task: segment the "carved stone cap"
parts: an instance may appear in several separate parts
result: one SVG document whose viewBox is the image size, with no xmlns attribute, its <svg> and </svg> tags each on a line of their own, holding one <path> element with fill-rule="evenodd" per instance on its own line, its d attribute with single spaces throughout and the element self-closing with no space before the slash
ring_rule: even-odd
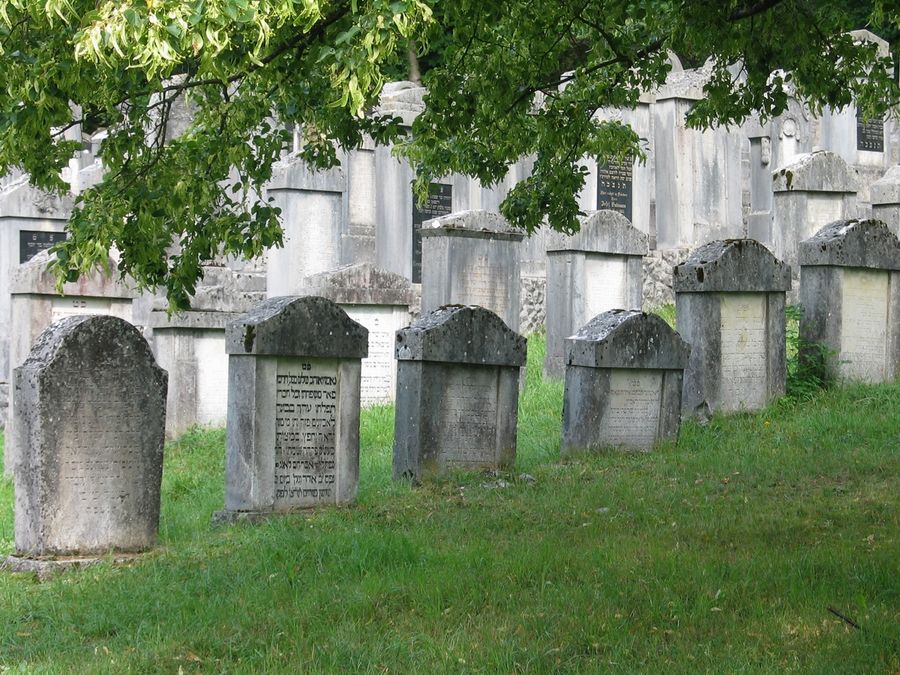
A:
<svg viewBox="0 0 900 675">
<path fill-rule="evenodd" d="M 325 358 L 361 359 L 368 355 L 368 330 L 350 318 L 337 304 L 325 298 L 315 296 L 270 298 L 226 327 L 226 353 L 231 354 L 320 357 Z"/>
<path fill-rule="evenodd" d="M 783 292 L 791 289 L 790 266 L 779 260 L 762 244 L 752 239 L 730 239 L 710 242 L 694 250 L 687 260 L 673 269 L 674 292 Z"/>
<path fill-rule="evenodd" d="M 682 370 L 686 368 L 690 357 L 691 347 L 659 316 L 635 310 L 609 310 L 596 316 L 566 341 L 566 365 L 596 368 L 628 368 Z"/>
<path fill-rule="evenodd" d="M 773 192 L 803 191 L 856 193 L 858 187 L 858 175 L 856 170 L 848 165 L 844 159 L 831 151 L 816 151 L 795 156 L 789 163 L 773 171 Z"/>
<path fill-rule="evenodd" d="M 411 282 L 401 275 L 377 267 L 369 262 L 343 266 L 333 270 L 308 276 L 302 282 L 302 293 L 324 297 L 340 304 L 393 305 L 408 306 L 414 302 L 415 293 Z"/>
<path fill-rule="evenodd" d="M 422 228 L 423 237 L 431 234 L 436 230 L 452 231 L 457 230 L 475 233 L 483 233 L 511 235 L 519 239 L 525 238 L 523 233 L 510 225 L 499 213 L 478 209 L 460 211 L 426 221 Z"/>
<path fill-rule="evenodd" d="M 118 261 L 114 254 L 107 258 L 108 274 L 100 269 L 89 275 L 82 275 L 77 281 L 64 283 L 63 294 L 69 296 L 132 299 L 138 296 L 137 291 L 130 287 L 127 282 L 117 277 Z M 49 251 L 45 250 L 40 252 L 27 262 L 14 270 L 10 280 L 10 289 L 12 294 L 29 294 L 59 296 L 56 286 L 56 275 L 47 268 L 53 260 Z"/>
<path fill-rule="evenodd" d="M 894 204 L 900 204 L 900 165 L 896 165 L 887 170 L 884 176 L 870 186 L 871 201 L 873 205 Z"/>
<path fill-rule="evenodd" d="M 626 217 L 618 212 L 610 210 L 599 210 L 582 217 L 579 231 L 572 236 L 554 232 L 547 247 L 547 251 L 576 251 L 643 256 L 649 253 L 649 240 L 646 234 L 635 228 Z"/>
<path fill-rule="evenodd" d="M 883 222 L 876 220 L 860 220 L 853 219 L 834 221 L 820 230 L 812 237 L 800 243 L 799 258 L 801 266 L 827 266 L 856 267 L 889 270 L 900 270 L 900 241 Z"/>
<path fill-rule="evenodd" d="M 409 326 L 398 331 L 396 335 L 396 359 L 401 360 L 410 360 L 520 367 L 525 364 L 527 340 L 512 330 L 494 312 L 478 306 L 448 305 L 426 314 Z"/>
</svg>

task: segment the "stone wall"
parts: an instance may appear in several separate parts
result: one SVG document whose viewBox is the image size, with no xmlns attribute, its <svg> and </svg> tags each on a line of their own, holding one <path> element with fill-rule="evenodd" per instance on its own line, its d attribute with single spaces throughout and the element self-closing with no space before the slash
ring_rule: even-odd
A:
<svg viewBox="0 0 900 675">
<path fill-rule="evenodd" d="M 545 297 L 546 289 L 546 278 L 542 276 L 522 276 L 520 286 L 520 332 L 524 335 L 542 331 L 545 325 L 546 313 Z"/>
<path fill-rule="evenodd" d="M 643 258 L 643 308 L 648 311 L 666 304 L 673 304 L 675 300 L 673 288 L 673 268 L 689 258 L 690 248 L 678 248 L 677 249 L 652 251 Z"/>
</svg>

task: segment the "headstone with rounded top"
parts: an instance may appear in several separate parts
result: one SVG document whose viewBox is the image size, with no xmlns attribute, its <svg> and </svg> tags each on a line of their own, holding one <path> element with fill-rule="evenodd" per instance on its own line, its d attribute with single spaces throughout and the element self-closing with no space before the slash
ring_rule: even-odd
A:
<svg viewBox="0 0 900 675">
<path fill-rule="evenodd" d="M 165 422 L 167 375 L 156 363 L 145 340 L 135 327 L 114 316 L 74 316 L 57 321 L 41 335 L 24 364 L 13 372 L 18 393 L 14 406 L 15 423 L 10 441 L 15 447 L 15 541 L 18 560 L 9 561 L 13 569 L 32 569 L 41 573 L 55 565 L 85 562 L 84 557 L 146 550 L 155 544 L 158 530 Z"/>
<path fill-rule="evenodd" d="M 393 465 L 393 477 L 418 479 L 458 469 L 495 469 L 511 467 L 515 460 L 520 367 L 525 363 L 526 339 L 513 331 L 494 313 L 481 307 L 454 305 L 433 310 L 408 327 L 397 332 L 396 345 L 398 368 Z"/>
<path fill-rule="evenodd" d="M 649 450 L 660 439 L 676 436 L 680 425 L 683 372 L 689 361 L 690 347 L 661 317 L 636 310 L 615 309 L 596 316 L 566 341 L 566 368 L 561 451 L 564 455 L 574 451 L 621 447 L 626 449 Z"/>
<path fill-rule="evenodd" d="M 800 244 L 801 280 L 800 290 L 802 310 L 799 335 L 803 344 L 818 346 L 806 349 L 803 359 L 816 359 L 810 364 L 824 366 L 826 377 L 859 380 L 874 383 L 890 381 L 900 376 L 900 241 L 883 222 L 871 220 L 841 220 L 829 224 L 812 237 Z"/>
<path fill-rule="evenodd" d="M 729 412 L 760 409 L 784 393 L 786 384 L 785 297 L 791 286 L 790 267 L 778 259 L 759 242 L 749 239 L 712 241 L 694 250 L 688 260 L 674 269 L 674 281 L 678 333 L 692 347 L 690 361 L 686 372 L 681 407 L 685 415 L 704 416 L 715 411 Z"/>
<path fill-rule="evenodd" d="M 547 245 L 547 342 L 544 370 L 545 376 L 562 377 L 564 373 L 565 339 L 596 315 L 611 309 L 640 309 L 642 302 L 642 259 L 648 252 L 648 236 L 636 228 L 622 215 L 614 211 L 604 210 L 595 212 L 582 219 L 579 232 L 572 236 L 555 234 Z"/>
<path fill-rule="evenodd" d="M 214 521 L 253 520 L 271 514 L 324 505 L 352 502 L 358 493 L 361 360 L 367 356 L 367 330 L 331 301 L 319 296 L 271 298 L 226 327 L 226 350 L 229 355 L 225 510 L 214 515 Z"/>
</svg>

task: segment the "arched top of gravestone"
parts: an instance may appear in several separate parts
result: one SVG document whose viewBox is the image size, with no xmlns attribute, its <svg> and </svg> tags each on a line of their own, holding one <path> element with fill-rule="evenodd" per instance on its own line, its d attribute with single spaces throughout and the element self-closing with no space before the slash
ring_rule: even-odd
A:
<svg viewBox="0 0 900 675">
<path fill-rule="evenodd" d="M 682 370 L 687 367 L 690 356 L 691 348 L 663 319 L 654 314 L 647 314 L 637 310 L 625 310 L 618 309 L 605 312 L 593 318 L 574 335 L 566 340 L 566 364 L 594 368 L 632 368 Z"/>
<path fill-rule="evenodd" d="M 27 176 L 22 176 L 21 180 L 13 182 L 0 189 L 0 217 L 19 218 L 30 218 L 46 220 L 68 220 L 71 215 L 74 205 L 74 196 L 68 193 L 60 196 L 37 189 L 29 183 Z"/>
<path fill-rule="evenodd" d="M 135 326 L 118 317 L 98 315 L 82 315 L 68 317 L 53 323 L 38 337 L 28 357 L 19 370 L 45 378 L 58 376 L 58 371 L 66 372 L 75 368 L 86 372 L 109 365 L 119 365 L 135 372 L 137 376 L 147 378 L 149 384 L 161 385 L 163 396 L 166 390 L 167 372 L 157 365 L 146 340 Z M 70 384 L 64 378 L 60 383 Z"/>
<path fill-rule="evenodd" d="M 396 359 L 401 360 L 428 361 L 521 367 L 525 363 L 527 339 L 512 330 L 492 311 L 477 306 L 447 305 L 426 314 L 406 328 L 396 331 Z"/>
<path fill-rule="evenodd" d="M 406 277 L 375 266 L 370 263 L 360 263 L 340 267 L 334 270 L 323 272 L 308 276 L 303 280 L 301 290 L 304 295 L 317 295 L 341 304 L 372 305 L 409 305 L 413 303 L 415 294 L 412 284 Z"/>
<path fill-rule="evenodd" d="M 849 35 L 853 37 L 857 42 L 868 42 L 876 44 L 877 48 L 877 56 L 884 59 L 890 55 L 890 43 L 868 30 L 862 29 L 858 30 L 850 31 Z"/>
<path fill-rule="evenodd" d="M 554 232 L 547 246 L 547 251 L 576 251 L 643 256 L 649 253 L 649 240 L 646 234 L 637 229 L 622 213 L 610 210 L 599 210 L 591 213 L 580 219 L 580 230 L 572 236 Z"/>
<path fill-rule="evenodd" d="M 106 261 L 106 269 L 98 268 L 92 274 L 79 277 L 77 281 L 64 283 L 63 294 L 67 296 L 134 299 L 139 294 L 117 275 L 118 265 L 118 255 L 110 254 Z M 59 295 L 56 284 L 58 278 L 48 267 L 54 259 L 48 249 L 39 252 L 27 262 L 17 267 L 11 275 L 10 284 L 11 293 L 16 294 Z"/>
<path fill-rule="evenodd" d="M 849 166 L 846 161 L 837 154 L 829 151 L 817 151 L 797 155 L 786 165 L 773 171 L 773 192 L 802 191 L 844 193 L 855 193 L 858 188 L 858 175 L 855 169 Z"/>
<path fill-rule="evenodd" d="M 884 176 L 870 186 L 871 201 L 873 205 L 900 204 L 900 165 L 895 165 L 888 169 Z"/>
<path fill-rule="evenodd" d="M 368 355 L 368 330 L 350 318 L 343 309 L 332 301 L 322 297 L 312 296 L 297 297 L 288 296 L 269 299 L 251 311 L 244 314 L 226 327 L 226 350 L 227 354 L 266 356 L 297 356 L 352 359 L 363 358 Z"/>
<path fill-rule="evenodd" d="M 438 234 L 453 234 L 465 236 L 471 234 L 484 234 L 499 235 L 503 238 L 521 240 L 525 237 L 522 232 L 512 227 L 500 213 L 478 209 L 460 211 L 424 222 L 421 232 L 423 236 Z"/>
<path fill-rule="evenodd" d="M 688 259 L 673 269 L 674 291 L 679 292 L 783 292 L 791 289 L 790 266 L 779 260 L 762 244 L 752 239 L 730 239 L 710 242 L 694 250 Z"/>
<path fill-rule="evenodd" d="M 876 220 L 860 220 L 853 219 L 834 221 L 820 230 L 812 237 L 800 242 L 799 259 L 801 266 L 829 266 L 852 267 L 889 270 L 900 270 L 900 241 L 883 222 Z"/>
</svg>

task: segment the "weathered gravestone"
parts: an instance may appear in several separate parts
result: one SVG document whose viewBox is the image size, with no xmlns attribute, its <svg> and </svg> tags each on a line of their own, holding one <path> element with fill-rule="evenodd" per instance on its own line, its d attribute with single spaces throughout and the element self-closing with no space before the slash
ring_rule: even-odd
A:
<svg viewBox="0 0 900 675">
<path fill-rule="evenodd" d="M 310 276 L 304 282 L 302 294 L 324 297 L 340 305 L 352 319 L 368 329 L 368 356 L 362 360 L 361 401 L 362 406 L 393 402 L 396 389 L 396 362 L 394 358 L 394 340 L 395 332 L 410 323 L 412 307 L 419 304 L 412 283 L 403 276 L 364 263 L 345 266 L 333 271 Z"/>
<path fill-rule="evenodd" d="M 616 309 L 598 315 L 566 341 L 566 369 L 561 454 L 582 450 L 591 450 L 617 446 L 648 451 L 658 439 L 677 435 L 680 423 L 683 373 L 688 364 L 691 348 L 662 318 L 635 310 Z"/>
<path fill-rule="evenodd" d="M 26 570 L 30 559 L 52 556 L 80 556 L 145 550 L 155 544 L 158 528 L 165 419 L 167 373 L 156 365 L 148 345 L 137 329 L 123 320 L 109 316 L 75 316 L 56 322 L 41 335 L 25 363 L 14 371 L 15 388 L 14 424 L 15 534 L 16 551 Z"/>
<path fill-rule="evenodd" d="M 872 213 L 873 219 L 884 222 L 894 234 L 900 237 L 900 164 L 892 167 L 877 181 L 871 185 Z"/>
<path fill-rule="evenodd" d="M 786 375 L 785 332 L 785 294 L 791 287 L 790 268 L 756 240 L 738 239 L 711 242 L 696 249 L 687 261 L 674 269 L 674 280 L 678 333 L 692 348 L 689 366 L 685 373 L 682 408 L 686 415 L 701 415 L 720 410 L 724 412 L 759 409 L 784 392 Z"/>
<path fill-rule="evenodd" d="M 287 297 L 270 299 L 226 328 L 226 350 L 229 355 L 225 510 L 213 516 L 218 522 L 259 516 L 320 505 L 345 503 L 355 500 L 358 484 L 361 359 L 367 355 L 367 330 L 331 301 L 318 297 Z"/>
<path fill-rule="evenodd" d="M 520 246 L 524 235 L 511 227 L 498 213 L 470 209 L 426 222 L 422 230 L 423 243 L 422 312 L 428 312 L 448 304 L 478 305 L 494 312 L 515 332 L 518 328 L 520 317 Z"/>
<path fill-rule="evenodd" d="M 772 245 L 776 256 L 790 265 L 797 275 L 799 242 L 811 236 L 822 227 L 835 220 L 854 217 L 856 213 L 856 193 L 857 179 L 856 172 L 838 155 L 830 152 L 819 151 L 811 153 L 798 155 L 790 162 L 773 172 L 773 188 L 774 192 L 772 230 L 763 242 Z"/>
<path fill-rule="evenodd" d="M 565 339 L 596 315 L 611 309 L 640 309 L 642 302 L 642 257 L 648 253 L 648 237 L 636 228 L 622 215 L 614 211 L 597 211 L 582 219 L 579 232 L 571 236 L 557 234 L 549 243 L 547 249 L 547 345 L 544 366 L 545 376 L 561 377 L 564 372 Z"/>
<path fill-rule="evenodd" d="M 433 311 L 397 333 L 396 344 L 398 375 L 393 463 L 394 478 L 407 477 L 417 479 L 455 469 L 496 468 L 513 466 L 515 459 L 520 366 L 526 362 L 526 339 L 513 331 L 495 314 L 481 307 L 467 306 L 447 306 Z"/>
<path fill-rule="evenodd" d="M 872 220 L 842 220 L 827 225 L 814 236 L 800 244 L 801 281 L 800 293 L 803 312 L 800 324 L 800 337 L 805 342 L 820 345 L 815 353 L 807 352 L 803 358 L 824 359 L 828 376 L 874 382 L 890 381 L 900 376 L 900 242 L 884 223 Z"/>
</svg>

